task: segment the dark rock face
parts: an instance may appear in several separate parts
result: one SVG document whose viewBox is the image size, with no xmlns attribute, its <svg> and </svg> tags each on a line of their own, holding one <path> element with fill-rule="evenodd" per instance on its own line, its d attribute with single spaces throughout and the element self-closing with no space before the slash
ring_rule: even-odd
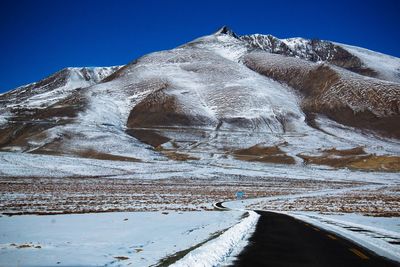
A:
<svg viewBox="0 0 400 267">
<path fill-rule="evenodd" d="M 34 83 L 28 85 L 11 91 L 4 94 L 0 96 L 0 104 L 6 102 L 10 101 L 10 100 L 18 98 L 18 101 L 21 102 L 36 94 L 40 94 L 57 88 L 61 87 L 65 85 L 67 81 L 69 73 L 69 69 L 64 69 L 38 82 Z"/>
<path fill-rule="evenodd" d="M 315 62 L 321 61 L 328 62 L 332 64 L 349 70 L 365 76 L 376 77 L 377 73 L 373 70 L 367 67 L 365 67 L 359 58 L 353 55 L 341 47 L 332 43 L 332 42 L 314 39 L 312 40 L 308 40 L 302 39 L 301 43 L 297 44 L 293 47 L 289 47 L 285 42 L 271 35 L 245 35 L 240 37 L 240 39 L 246 42 L 251 49 L 256 50 L 262 50 L 271 53 L 304 59 L 308 61 Z"/>
<path fill-rule="evenodd" d="M 271 35 L 262 35 L 257 34 L 253 35 L 244 35 L 239 38 L 248 44 L 246 45 L 252 50 L 262 50 L 267 52 L 272 53 L 280 54 L 288 56 L 296 56 L 296 52 L 291 50 L 286 44 L 279 39 Z"/>
<path fill-rule="evenodd" d="M 235 38 L 239 38 L 239 36 L 234 33 L 229 27 L 225 25 L 226 26 L 221 27 L 217 32 L 214 33 L 217 34 L 224 34 L 229 35 Z"/>
</svg>

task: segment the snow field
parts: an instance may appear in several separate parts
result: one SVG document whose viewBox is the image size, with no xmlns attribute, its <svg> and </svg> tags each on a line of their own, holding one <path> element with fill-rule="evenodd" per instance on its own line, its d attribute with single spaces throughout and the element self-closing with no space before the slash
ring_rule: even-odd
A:
<svg viewBox="0 0 400 267">
<path fill-rule="evenodd" d="M 253 214 L 236 224 L 244 212 L 238 211 L 213 211 L 211 212 L 174 212 L 170 213 L 152 212 L 123 212 L 68 215 L 37 216 L 31 215 L 26 216 L 0 217 L 0 266 L 125 266 L 129 265 L 138 266 L 149 266 L 155 264 L 163 258 L 198 244 L 209 238 L 211 234 L 233 227 L 231 231 L 226 231 L 223 240 L 231 246 L 248 232 L 255 219 Z"/>
</svg>

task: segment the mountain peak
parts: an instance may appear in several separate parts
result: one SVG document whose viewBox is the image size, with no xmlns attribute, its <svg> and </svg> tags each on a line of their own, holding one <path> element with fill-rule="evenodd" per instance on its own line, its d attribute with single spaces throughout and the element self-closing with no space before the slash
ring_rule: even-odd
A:
<svg viewBox="0 0 400 267">
<path fill-rule="evenodd" d="M 216 32 L 214 34 L 218 35 L 220 34 L 224 34 L 229 35 L 235 38 L 239 38 L 238 37 L 228 26 L 225 25 L 223 26 Z"/>
</svg>

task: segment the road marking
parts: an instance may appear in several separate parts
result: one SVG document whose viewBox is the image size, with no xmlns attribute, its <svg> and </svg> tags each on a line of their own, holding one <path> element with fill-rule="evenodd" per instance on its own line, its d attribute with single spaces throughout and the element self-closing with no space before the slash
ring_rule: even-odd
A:
<svg viewBox="0 0 400 267">
<path fill-rule="evenodd" d="M 329 234 L 327 234 L 328 237 L 333 240 L 337 240 L 338 239 L 334 236 Z"/>
<path fill-rule="evenodd" d="M 318 228 L 312 227 L 314 230 L 319 232 L 320 230 Z"/>
<path fill-rule="evenodd" d="M 368 260 L 369 258 L 369 257 L 365 255 L 365 254 L 354 248 L 352 248 L 348 249 L 359 257 L 364 260 Z"/>
</svg>

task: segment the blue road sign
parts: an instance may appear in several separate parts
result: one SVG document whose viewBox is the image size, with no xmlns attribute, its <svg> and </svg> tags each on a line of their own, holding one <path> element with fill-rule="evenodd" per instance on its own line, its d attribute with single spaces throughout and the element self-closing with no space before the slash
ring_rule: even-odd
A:
<svg viewBox="0 0 400 267">
<path fill-rule="evenodd" d="M 242 199 L 244 197 L 245 193 L 243 191 L 240 191 L 236 192 L 236 198 L 238 199 Z"/>
</svg>

